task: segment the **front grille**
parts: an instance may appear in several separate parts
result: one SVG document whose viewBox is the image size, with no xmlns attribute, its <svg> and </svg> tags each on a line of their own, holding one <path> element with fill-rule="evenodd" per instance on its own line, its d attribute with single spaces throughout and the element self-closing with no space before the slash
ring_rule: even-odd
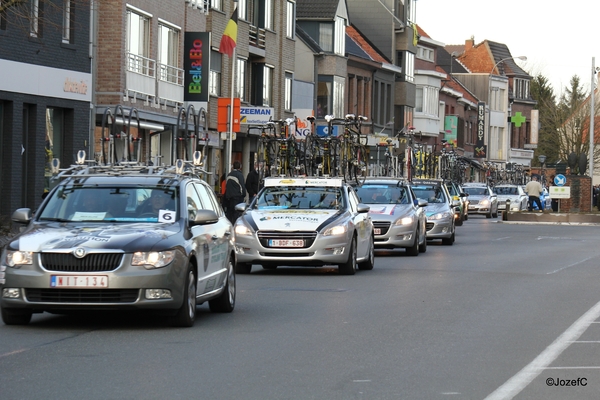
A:
<svg viewBox="0 0 600 400">
<path fill-rule="evenodd" d="M 429 231 L 432 229 L 433 229 L 434 225 L 434 223 L 428 222 L 426 224 L 426 230 Z"/>
<path fill-rule="evenodd" d="M 84 258 L 76 258 L 73 254 L 67 253 L 41 253 L 41 261 L 42 265 L 45 269 L 50 271 L 71 272 L 101 272 L 112 271 L 119 267 L 122 261 L 123 253 L 94 253 L 86 255 Z"/>
<path fill-rule="evenodd" d="M 291 232 L 277 231 L 258 231 L 258 237 L 260 242 L 262 246 L 266 248 L 272 247 L 268 245 L 268 241 L 272 239 L 281 240 L 304 240 L 304 246 L 301 248 L 308 248 L 312 246 L 316 237 L 317 233 L 314 231 L 295 231 Z"/>
<path fill-rule="evenodd" d="M 479 200 L 468 200 L 470 201 L 470 205 L 475 205 L 479 204 Z"/>
<path fill-rule="evenodd" d="M 29 302 L 36 303 L 40 302 L 47 303 L 93 303 L 97 304 L 114 303 L 132 303 L 137 300 L 139 293 L 139 289 L 25 289 L 26 297 Z"/>
<path fill-rule="evenodd" d="M 380 231 L 380 235 L 385 235 L 388 231 L 390 227 L 391 223 L 390 222 L 380 221 L 373 221 L 374 228 L 378 228 L 382 231 Z"/>
</svg>

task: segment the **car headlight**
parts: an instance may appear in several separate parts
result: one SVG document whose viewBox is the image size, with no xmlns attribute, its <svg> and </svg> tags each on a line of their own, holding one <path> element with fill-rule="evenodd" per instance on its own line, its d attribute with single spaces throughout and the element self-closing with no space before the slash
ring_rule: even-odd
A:
<svg viewBox="0 0 600 400">
<path fill-rule="evenodd" d="M 408 217 L 400 218 L 399 219 L 395 221 L 394 225 L 398 226 L 405 225 L 410 225 L 413 223 L 414 219 L 413 215 Z"/>
<path fill-rule="evenodd" d="M 252 231 L 244 224 L 243 223 L 239 223 L 235 225 L 234 230 L 235 234 L 245 236 L 252 235 Z"/>
<path fill-rule="evenodd" d="M 486 199 L 482 199 L 484 200 L 481 200 L 480 204 L 486 206 L 490 204 L 490 200 Z"/>
<path fill-rule="evenodd" d="M 335 225 L 337 226 L 330 227 L 326 229 L 323 233 L 323 236 L 328 236 L 341 235 L 346 233 L 347 231 L 347 226 L 345 225 Z"/>
<path fill-rule="evenodd" d="M 439 220 L 446 219 L 450 217 L 450 213 L 446 212 L 441 212 L 443 213 L 437 213 L 432 215 L 427 219 L 434 220 Z"/>
<path fill-rule="evenodd" d="M 134 252 L 132 260 L 132 265 L 137 266 L 141 266 L 157 268 L 165 267 L 173 261 L 175 257 L 175 251 L 163 251 L 161 252 Z"/>
<path fill-rule="evenodd" d="M 22 265 L 32 265 L 32 257 L 33 253 L 29 251 L 17 251 L 7 250 L 6 253 L 5 262 L 8 267 L 14 267 L 18 268 Z"/>
</svg>

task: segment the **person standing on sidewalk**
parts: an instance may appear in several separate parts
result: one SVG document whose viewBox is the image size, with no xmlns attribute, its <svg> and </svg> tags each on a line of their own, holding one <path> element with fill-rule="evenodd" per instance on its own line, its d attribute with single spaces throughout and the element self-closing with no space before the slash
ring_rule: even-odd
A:
<svg viewBox="0 0 600 400">
<path fill-rule="evenodd" d="M 527 183 L 525 187 L 525 191 L 528 195 L 529 199 L 528 206 L 528 211 L 531 212 L 533 211 L 533 206 L 534 202 L 536 203 L 540 212 L 544 211 L 543 210 L 542 205 L 540 198 L 540 196 L 543 191 L 543 189 L 541 185 L 538 181 L 537 175 L 533 175 L 531 181 Z"/>
<path fill-rule="evenodd" d="M 238 161 L 234 161 L 233 165 L 233 169 L 227 176 L 226 182 L 225 199 L 227 206 L 226 217 L 234 224 L 240 213 L 234 209 L 236 205 L 245 201 L 246 193 L 246 189 L 243 175 L 241 171 L 241 163 Z"/>
</svg>

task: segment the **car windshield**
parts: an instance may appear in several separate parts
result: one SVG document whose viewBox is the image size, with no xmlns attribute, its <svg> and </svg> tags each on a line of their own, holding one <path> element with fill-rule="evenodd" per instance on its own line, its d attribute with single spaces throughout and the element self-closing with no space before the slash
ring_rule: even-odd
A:
<svg viewBox="0 0 600 400">
<path fill-rule="evenodd" d="M 438 186 L 430 186 L 426 185 L 424 186 L 413 186 L 413 191 L 419 199 L 425 200 L 429 203 L 442 203 L 446 202 L 446 198 L 445 198 L 443 190 Z"/>
<path fill-rule="evenodd" d="M 499 195 L 518 195 L 518 188 L 516 187 L 494 187 L 493 192 Z"/>
<path fill-rule="evenodd" d="M 476 195 L 483 196 L 488 195 L 488 192 L 486 188 L 484 187 L 465 187 L 464 189 L 465 193 L 470 194 L 468 195 L 473 195 L 478 196 Z"/>
<path fill-rule="evenodd" d="M 276 209 L 338 209 L 345 208 L 345 204 L 344 199 L 341 193 L 341 188 L 331 187 L 266 187 L 261 193 L 254 204 L 254 208 L 261 210 Z"/>
<path fill-rule="evenodd" d="M 409 204 L 409 197 L 407 192 L 407 188 L 389 185 L 375 185 L 365 184 L 357 189 L 357 193 L 362 203 L 369 204 Z"/>
<path fill-rule="evenodd" d="M 110 223 L 117 222 L 175 222 L 177 218 L 178 193 L 173 188 L 155 187 L 101 187 L 95 186 L 93 187 L 61 187 L 51 193 L 47 203 L 38 216 L 39 221 L 86 222 Z"/>
</svg>

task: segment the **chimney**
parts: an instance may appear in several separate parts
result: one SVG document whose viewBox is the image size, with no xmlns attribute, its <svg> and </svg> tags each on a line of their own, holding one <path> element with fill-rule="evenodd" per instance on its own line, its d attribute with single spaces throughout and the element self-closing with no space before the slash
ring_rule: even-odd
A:
<svg viewBox="0 0 600 400">
<path fill-rule="evenodd" d="M 474 39 L 472 38 L 465 40 L 465 52 L 466 52 L 473 48 L 474 44 Z"/>
</svg>

